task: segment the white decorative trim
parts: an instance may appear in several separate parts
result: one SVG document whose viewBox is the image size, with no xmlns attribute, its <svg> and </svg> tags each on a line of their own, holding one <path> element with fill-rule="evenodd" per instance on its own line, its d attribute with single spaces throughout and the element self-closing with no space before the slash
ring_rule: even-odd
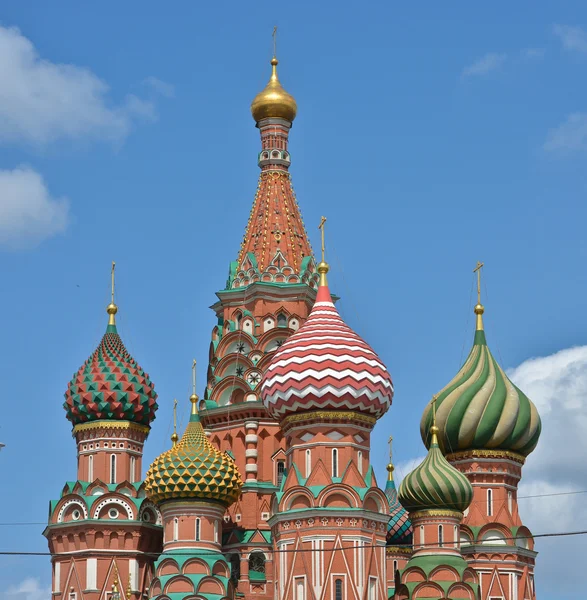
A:
<svg viewBox="0 0 587 600">
<path fill-rule="evenodd" d="M 70 499 L 64 503 L 60 510 L 58 514 L 57 521 L 58 523 L 62 522 L 63 516 L 65 511 L 68 507 L 72 505 L 76 505 L 81 508 L 84 516 L 84 520 L 88 518 L 88 513 L 86 507 L 81 500 L 75 499 Z"/>
<path fill-rule="evenodd" d="M 257 444 L 258 440 L 258 436 L 255 434 L 246 434 L 245 438 L 245 442 L 248 443 Z"/>
<path fill-rule="evenodd" d="M 130 504 L 118 498 L 114 497 L 108 497 L 99 503 L 94 511 L 93 519 L 98 519 L 101 509 L 110 504 L 117 504 L 121 506 L 126 509 L 127 515 L 127 519 L 134 520 L 134 512 Z"/>
<path fill-rule="evenodd" d="M 245 465 L 245 472 L 248 473 L 257 473 L 258 471 L 258 466 L 255 464 L 247 464 L 249 465 Z"/>
<path fill-rule="evenodd" d="M 245 458 L 257 458 L 258 456 L 258 450 L 256 449 L 248 449 L 246 450 L 245 451 Z"/>
</svg>

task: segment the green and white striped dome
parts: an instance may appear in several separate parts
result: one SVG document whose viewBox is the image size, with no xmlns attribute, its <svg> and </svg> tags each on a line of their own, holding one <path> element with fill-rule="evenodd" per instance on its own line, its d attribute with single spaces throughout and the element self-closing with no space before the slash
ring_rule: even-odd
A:
<svg viewBox="0 0 587 600">
<path fill-rule="evenodd" d="M 436 433 L 439 428 L 431 427 L 431 442 L 428 454 L 424 461 L 404 478 L 399 488 L 398 497 L 401 504 L 409 513 L 426 510 L 453 510 L 462 512 L 467 509 L 473 499 L 473 489 L 466 476 L 461 473 L 448 462 L 440 450 Z"/>
<path fill-rule="evenodd" d="M 459 372 L 437 396 L 436 423 L 439 429 L 439 444 L 444 454 L 475 450 L 497 450 L 514 452 L 525 457 L 533 451 L 537 444 L 541 431 L 541 421 L 536 407 L 523 392 L 512 383 L 492 355 L 487 345 L 482 319 L 483 306 L 479 304 L 475 307 L 477 322 L 473 348 Z M 430 441 L 429 431 L 432 420 L 432 400 L 427 406 L 422 417 L 420 428 L 422 438 L 427 447 Z"/>
</svg>

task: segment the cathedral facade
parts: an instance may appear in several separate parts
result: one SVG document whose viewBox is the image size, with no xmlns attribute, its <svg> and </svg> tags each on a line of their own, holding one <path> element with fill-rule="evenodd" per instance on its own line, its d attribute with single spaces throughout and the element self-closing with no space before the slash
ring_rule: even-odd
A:
<svg viewBox="0 0 587 600">
<path fill-rule="evenodd" d="M 292 186 L 288 138 L 298 108 L 294 99 L 281 85 L 274 56 L 269 84 L 252 102 L 252 114 L 261 136 L 259 182 L 238 258 L 230 264 L 226 286 L 217 293 L 204 394 L 189 397 L 190 420 L 181 437 L 174 431 L 171 448 L 155 459 L 143 480 L 142 453 L 158 406 L 153 381 L 127 351 L 117 331 L 114 286 L 104 338 L 68 384 L 64 406 L 77 445 L 77 477 L 64 485 L 59 498 L 50 503 L 49 523 L 45 530 L 51 554 L 54 600 L 200 600 L 402 600 L 415 599 L 534 600 L 534 547 L 531 532 L 524 526 L 517 508 L 517 489 L 525 459 L 537 445 L 542 425 L 535 406 L 508 378 L 487 347 L 480 294 L 475 308 L 476 328 L 471 352 L 459 372 L 424 406 L 420 433 L 427 452 L 426 459 L 395 488 L 391 451 L 386 486 L 379 486 L 371 462 L 371 432 L 392 402 L 394 390 L 390 372 L 372 348 L 339 315 L 328 286 L 323 221 L 321 262 L 315 260 Z"/>
</svg>

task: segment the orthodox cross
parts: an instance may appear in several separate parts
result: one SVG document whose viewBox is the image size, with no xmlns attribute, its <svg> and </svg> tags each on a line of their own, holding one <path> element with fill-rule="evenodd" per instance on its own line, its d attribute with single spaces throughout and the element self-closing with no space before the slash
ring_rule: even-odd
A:
<svg viewBox="0 0 587 600">
<path fill-rule="evenodd" d="M 321 244 L 322 258 L 322 262 L 325 262 L 325 227 L 324 227 L 327 220 L 326 217 L 322 216 L 319 228 L 321 231 Z"/>
<path fill-rule="evenodd" d="M 111 301 L 113 305 L 114 303 L 115 287 L 115 263 L 116 262 L 112 261 L 111 276 Z"/>
<path fill-rule="evenodd" d="M 478 261 L 476 268 L 472 271 L 477 274 L 477 286 L 478 304 L 481 304 L 481 269 L 484 265 L 484 263 Z"/>
<path fill-rule="evenodd" d="M 435 394 L 432 399 L 432 400 L 433 421 L 432 426 L 436 427 L 436 416 L 437 404 L 438 396 L 439 395 Z"/>
<path fill-rule="evenodd" d="M 392 444 L 393 438 L 391 435 L 388 440 L 389 448 L 389 462 L 391 465 L 392 461 Z"/>
<path fill-rule="evenodd" d="M 177 399 L 174 399 L 173 414 L 173 421 L 174 435 L 176 434 L 177 424 L 177 406 L 178 402 Z"/>
<path fill-rule="evenodd" d="M 277 26 L 274 26 L 272 35 L 273 41 L 273 56 L 276 57 L 276 38 Z"/>
<path fill-rule="evenodd" d="M 192 368 L 192 394 L 196 396 L 196 359 L 193 359 Z"/>
</svg>

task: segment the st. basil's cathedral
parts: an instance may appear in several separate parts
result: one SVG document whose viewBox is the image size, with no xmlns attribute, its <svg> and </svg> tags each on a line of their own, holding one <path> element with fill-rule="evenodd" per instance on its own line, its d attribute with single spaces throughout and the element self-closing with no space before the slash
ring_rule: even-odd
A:
<svg viewBox="0 0 587 600">
<path fill-rule="evenodd" d="M 389 371 L 372 348 L 339 315 L 328 286 L 323 221 L 321 261 L 315 260 L 292 186 L 288 138 L 298 108 L 294 99 L 281 85 L 274 56 L 270 81 L 251 103 L 252 115 L 261 134 L 259 183 L 237 260 L 230 263 L 227 284 L 217 295 L 205 390 L 201 400 L 194 392 L 178 409 L 191 413 L 181 439 L 174 430 L 171 448 L 153 460 L 143 481 L 142 452 L 158 407 L 154 384 L 125 347 L 117 331 L 114 286 L 106 331 L 99 345 L 68 383 L 64 405 L 77 445 L 77 475 L 50 504 L 49 524 L 44 532 L 52 555 L 53 600 L 400 600 L 417 599 L 534 600 L 534 543 L 518 512 L 517 491 L 524 462 L 538 442 L 542 424 L 534 404 L 508 378 L 487 347 L 480 294 L 475 310 L 476 324 L 472 348 L 462 368 L 424 408 L 420 431 L 428 456 L 395 488 L 391 451 L 386 487 L 380 488 L 370 461 L 372 429 L 391 405 L 394 389 Z"/>
</svg>

